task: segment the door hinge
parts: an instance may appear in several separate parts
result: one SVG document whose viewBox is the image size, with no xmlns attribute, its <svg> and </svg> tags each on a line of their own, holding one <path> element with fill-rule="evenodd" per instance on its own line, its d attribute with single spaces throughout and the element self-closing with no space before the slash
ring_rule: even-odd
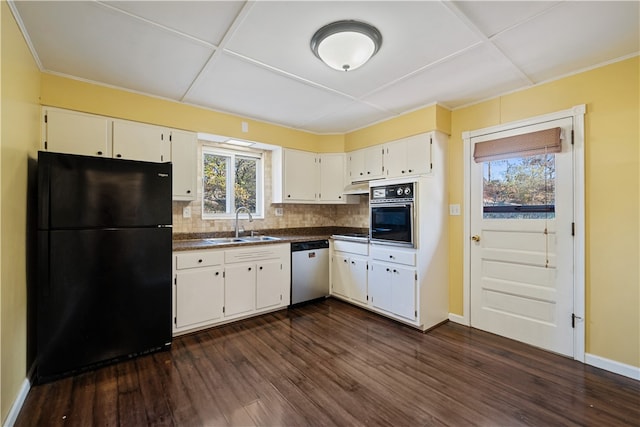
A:
<svg viewBox="0 0 640 427">
<path fill-rule="evenodd" d="M 48 142 L 46 141 L 44 141 L 44 147 L 46 151 L 48 148 Z"/>
<path fill-rule="evenodd" d="M 414 274 L 415 278 L 416 282 L 418 279 L 417 272 L 415 272 L 415 276 Z"/>
<path fill-rule="evenodd" d="M 574 130 L 571 130 L 571 144 L 574 145 Z"/>
<path fill-rule="evenodd" d="M 226 277 L 226 273 L 224 270 L 222 273 L 222 277 L 225 278 Z"/>
<path fill-rule="evenodd" d="M 282 301 L 283 297 L 282 298 L 282 294 L 280 294 L 280 301 Z"/>
<path fill-rule="evenodd" d="M 432 171 L 433 167 L 433 163 L 430 163 L 430 168 Z"/>
<path fill-rule="evenodd" d="M 576 319 L 581 320 L 582 320 L 582 317 L 576 316 L 574 312 L 573 314 L 572 312 L 571 319 L 572 328 L 575 328 Z"/>
<path fill-rule="evenodd" d="M 172 140 L 172 136 L 170 133 L 169 138 L 170 143 Z"/>
<path fill-rule="evenodd" d="M 415 310 L 414 313 L 414 317 L 418 318 L 417 317 L 417 310 Z"/>
<path fill-rule="evenodd" d="M 163 162 L 163 157 L 165 156 L 161 155 L 161 162 Z"/>
<path fill-rule="evenodd" d="M 571 235 L 574 236 L 575 236 L 575 224 L 573 221 L 571 224 Z"/>
<path fill-rule="evenodd" d="M 366 299 L 368 301 L 369 301 L 369 297 L 367 294 Z"/>
<path fill-rule="evenodd" d="M 177 277 L 175 277 L 174 280 L 174 284 L 177 285 Z"/>
<path fill-rule="evenodd" d="M 225 312 L 226 307 L 224 306 L 222 307 L 223 315 Z"/>
<path fill-rule="evenodd" d="M 281 264 L 280 267 L 281 271 L 283 268 L 283 264 Z"/>
<path fill-rule="evenodd" d="M 178 325 L 177 324 L 177 317 L 174 317 L 174 324 Z"/>
</svg>

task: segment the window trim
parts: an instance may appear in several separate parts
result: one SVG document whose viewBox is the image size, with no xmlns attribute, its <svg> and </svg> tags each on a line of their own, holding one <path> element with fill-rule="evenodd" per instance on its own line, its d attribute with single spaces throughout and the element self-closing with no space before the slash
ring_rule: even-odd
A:
<svg viewBox="0 0 640 427">
<path fill-rule="evenodd" d="M 206 144 L 202 144 L 201 155 L 199 161 L 199 167 L 201 171 L 202 196 L 201 203 L 201 216 L 202 220 L 235 219 L 235 212 L 217 213 L 209 213 L 205 212 L 204 196 L 205 192 L 204 160 L 206 154 L 229 157 L 231 166 L 228 171 L 227 183 L 231 179 L 231 185 L 228 186 L 232 205 L 235 207 L 235 196 L 232 190 L 235 183 L 235 163 L 236 157 L 251 158 L 257 160 L 256 175 L 256 213 L 251 213 L 254 219 L 265 219 L 264 194 L 265 190 L 264 181 L 264 165 L 265 157 L 263 152 L 248 150 L 222 148 L 214 145 Z"/>
</svg>

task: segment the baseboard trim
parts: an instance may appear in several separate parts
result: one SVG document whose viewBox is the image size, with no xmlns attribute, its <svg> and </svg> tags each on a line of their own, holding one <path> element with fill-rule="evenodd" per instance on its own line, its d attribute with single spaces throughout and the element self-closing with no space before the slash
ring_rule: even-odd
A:
<svg viewBox="0 0 640 427">
<path fill-rule="evenodd" d="M 585 353 L 585 363 L 589 365 L 609 371 L 635 380 L 640 381 L 640 367 L 625 364 L 588 353 Z"/>
<path fill-rule="evenodd" d="M 25 401 L 31 386 L 30 382 L 25 378 L 20 389 L 18 394 L 13 404 L 3 425 L 3 427 L 13 427 L 15 423 Z"/>
<path fill-rule="evenodd" d="M 464 316 L 456 315 L 458 314 L 449 313 L 448 317 L 449 321 L 467 326 L 470 326 L 467 320 Z"/>
</svg>

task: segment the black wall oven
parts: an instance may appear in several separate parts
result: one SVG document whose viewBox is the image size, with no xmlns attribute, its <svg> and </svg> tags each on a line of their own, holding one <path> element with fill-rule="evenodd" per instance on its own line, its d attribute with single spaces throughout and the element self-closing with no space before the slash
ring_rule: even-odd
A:
<svg viewBox="0 0 640 427">
<path fill-rule="evenodd" d="M 414 224 L 414 183 L 370 187 L 370 238 L 373 242 L 411 247 L 415 247 L 414 233 L 415 229 Z"/>
</svg>

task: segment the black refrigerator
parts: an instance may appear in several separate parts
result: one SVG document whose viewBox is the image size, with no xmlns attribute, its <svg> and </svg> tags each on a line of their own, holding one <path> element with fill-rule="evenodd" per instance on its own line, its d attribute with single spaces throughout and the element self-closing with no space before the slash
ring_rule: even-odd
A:
<svg viewBox="0 0 640 427">
<path fill-rule="evenodd" d="M 35 382 L 40 383 L 129 357 L 169 347 L 171 343 L 171 331 L 172 169 L 170 163 L 155 163 L 44 152 L 38 153 L 37 255 Z"/>
</svg>

